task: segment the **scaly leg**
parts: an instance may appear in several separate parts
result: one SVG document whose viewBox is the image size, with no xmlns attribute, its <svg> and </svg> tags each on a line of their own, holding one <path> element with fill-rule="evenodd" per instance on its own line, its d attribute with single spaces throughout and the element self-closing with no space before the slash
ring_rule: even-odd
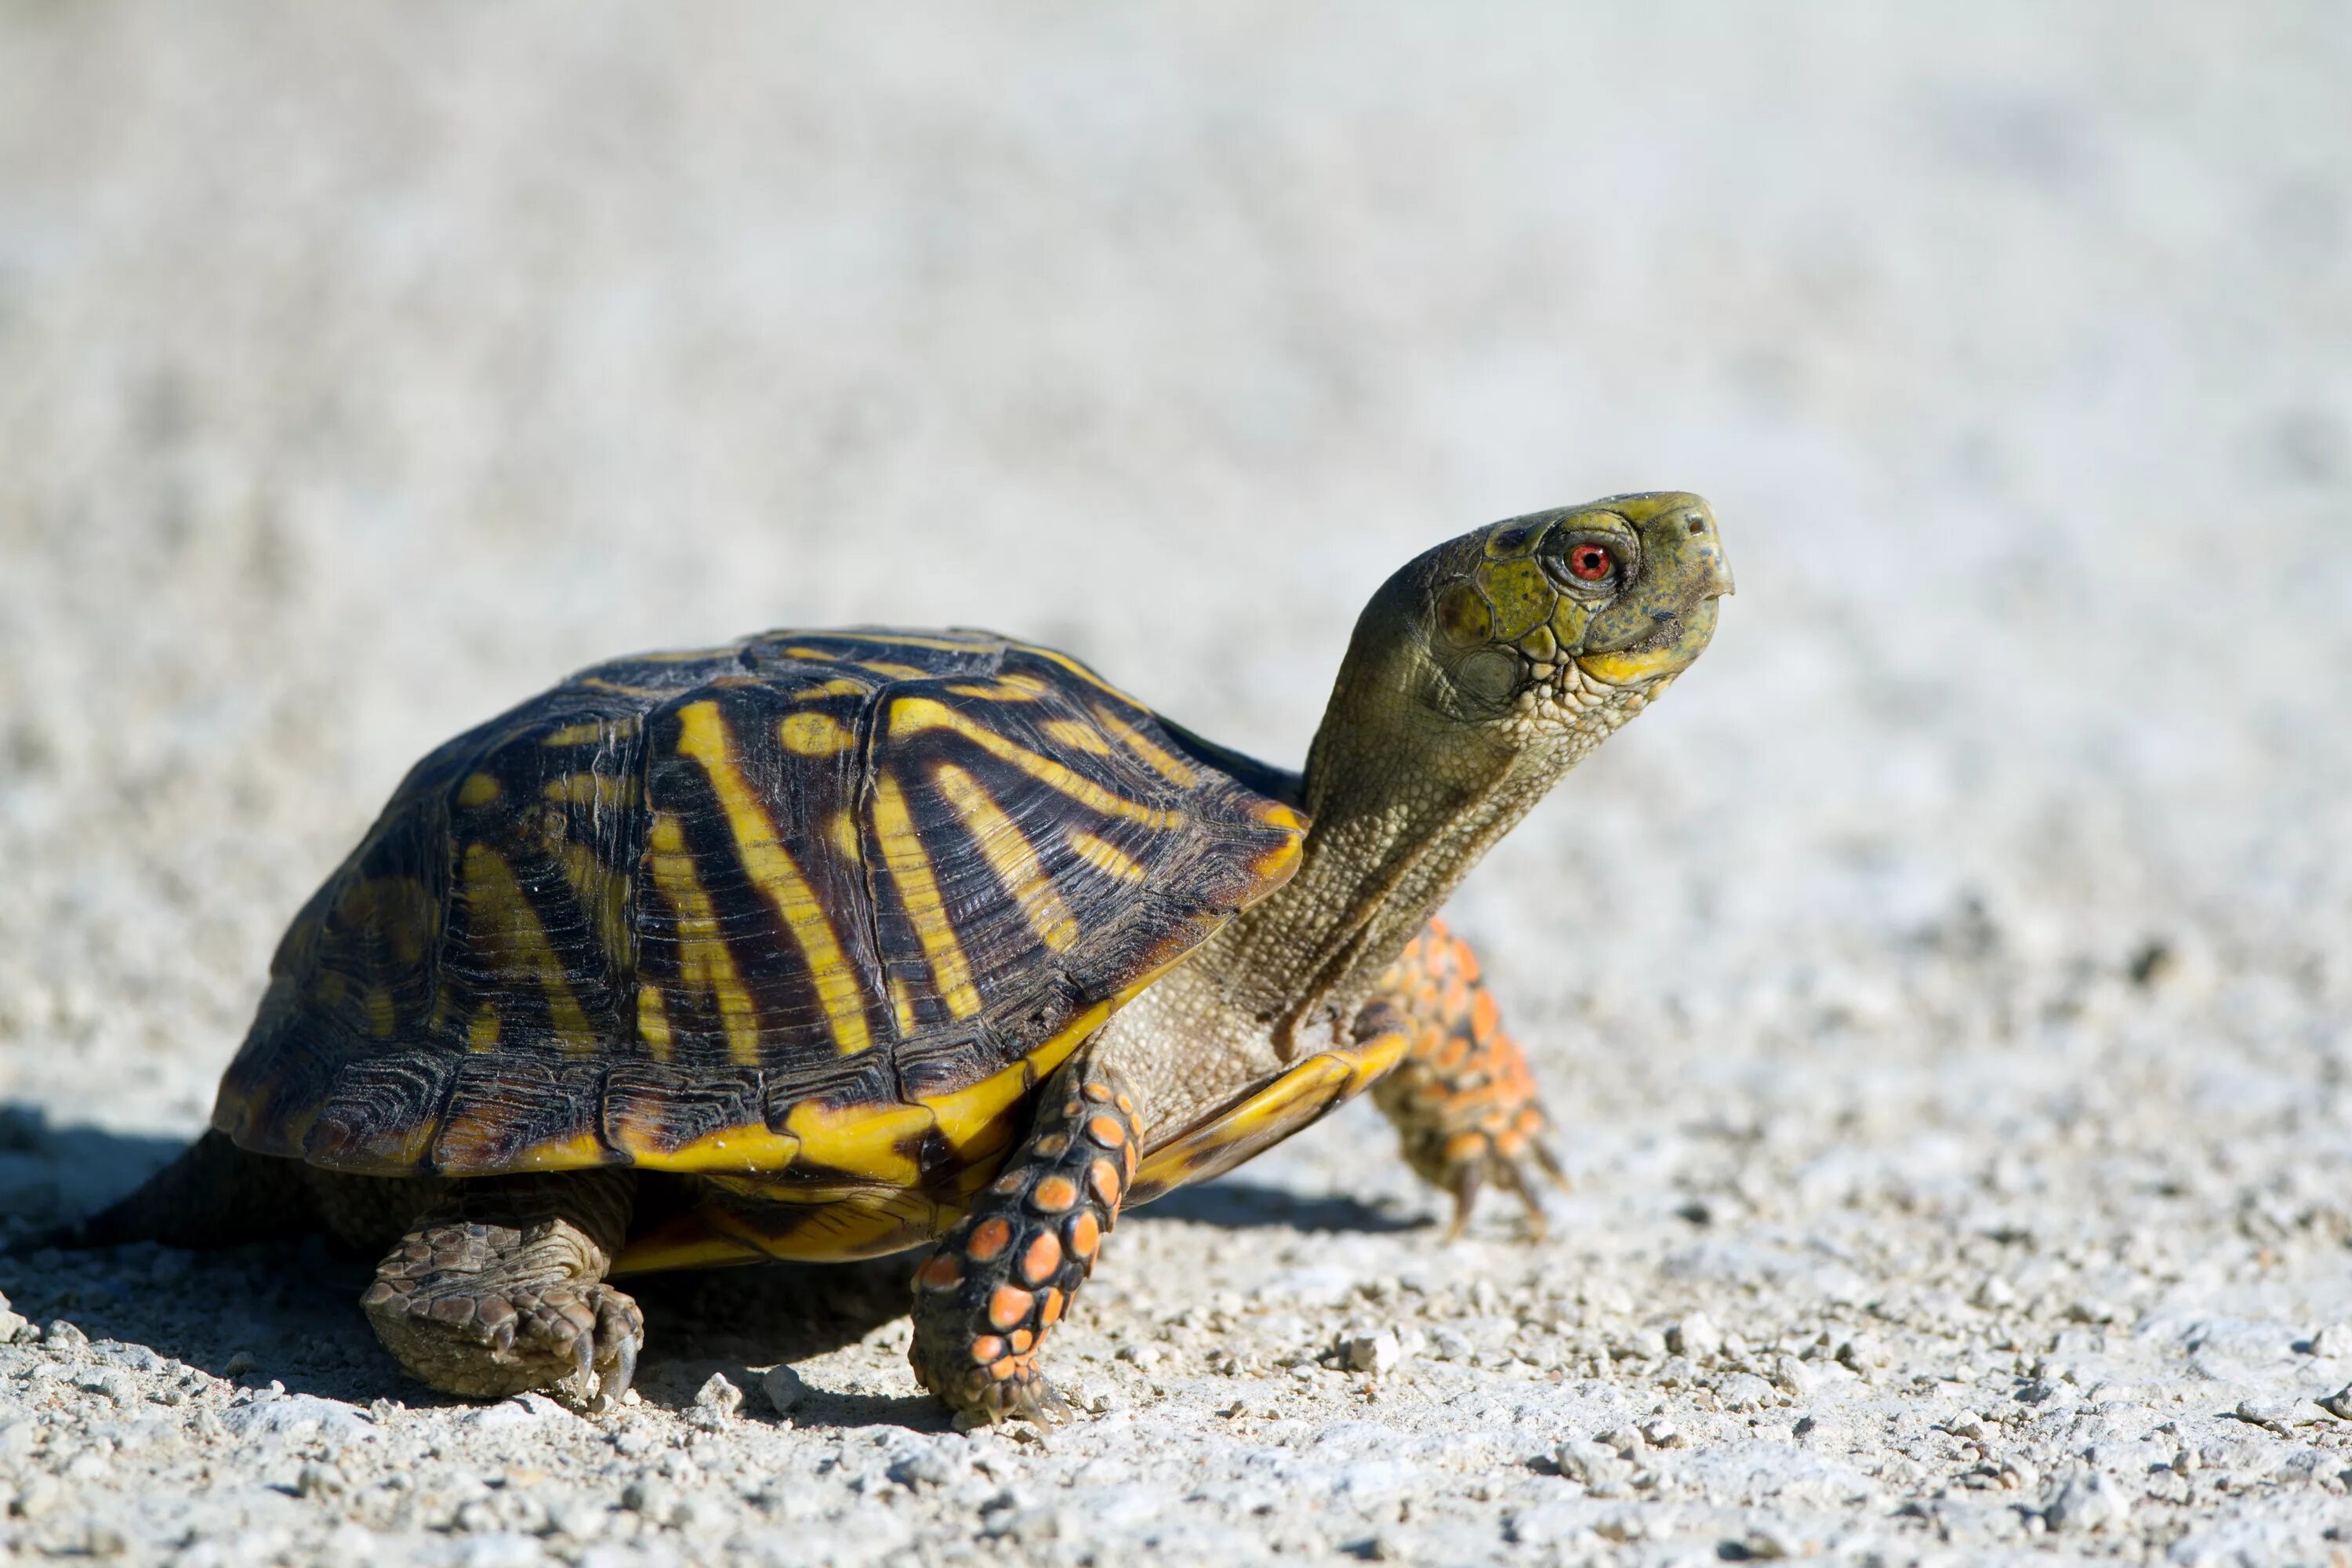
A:
<svg viewBox="0 0 2352 1568">
<path fill-rule="evenodd" d="M 624 1240 L 635 1198 L 635 1174 L 623 1169 L 456 1181 L 386 1256 L 360 1302 L 383 1342 L 410 1374 L 443 1392 L 484 1399 L 562 1384 L 585 1400 L 593 1376 L 599 1408 L 619 1400 L 630 1383 L 643 1338 L 643 1319 L 631 1297 L 601 1282 Z"/>
<path fill-rule="evenodd" d="M 1542 1139 L 1550 1125 L 1521 1048 L 1499 1026 L 1497 1011 L 1473 952 L 1439 921 L 1433 919 L 1383 977 L 1378 996 L 1400 1007 L 1411 1023 L 1412 1045 L 1403 1061 L 1372 1089 L 1374 1100 L 1399 1131 L 1402 1153 L 1418 1175 L 1454 1195 L 1456 1208 L 1445 1239 L 1461 1235 L 1481 1187 L 1489 1181 L 1517 1193 L 1527 1207 L 1530 1233 L 1539 1237 L 1544 1229 L 1544 1214 L 1528 1178 L 1529 1162 L 1563 1186 L 1564 1173 Z"/>
<path fill-rule="evenodd" d="M 1012 1415 L 1054 1425 L 1066 1418 L 1070 1408 L 1037 1366 L 1042 1342 L 1092 1270 L 1101 1237 L 1114 1224 L 1139 1156 L 1142 1112 L 1118 1075 L 1089 1052 L 1081 1052 L 1047 1083 L 1028 1141 L 1009 1158 L 1003 1173 L 940 1242 L 915 1276 L 911 1363 L 919 1382 L 962 1414 L 995 1423 Z"/>
</svg>

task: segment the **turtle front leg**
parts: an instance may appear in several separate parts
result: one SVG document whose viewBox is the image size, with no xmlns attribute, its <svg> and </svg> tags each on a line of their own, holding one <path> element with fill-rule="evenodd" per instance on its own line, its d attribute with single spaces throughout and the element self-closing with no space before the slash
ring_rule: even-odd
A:
<svg viewBox="0 0 2352 1568">
<path fill-rule="evenodd" d="M 643 1318 L 632 1298 L 602 1282 L 625 1237 L 635 1199 L 635 1173 L 623 1170 L 594 1170 L 554 1174 L 467 1179 L 452 1183 L 442 1201 L 419 1218 L 381 1263 L 360 1303 L 383 1343 L 411 1375 L 442 1392 L 481 1399 L 562 1385 L 584 1400 L 593 1389 L 599 1407 L 610 1406 L 627 1390 L 643 1340 Z"/>
<path fill-rule="evenodd" d="M 1084 1052 L 1048 1081 L 1030 1136 L 915 1274 L 911 1363 L 918 1381 L 963 1415 L 994 1423 L 1014 1415 L 1049 1426 L 1067 1418 L 1069 1406 L 1038 1367 L 1042 1342 L 1092 1270 L 1101 1238 L 1112 1226 L 1139 1158 L 1142 1122 L 1138 1104 L 1114 1068 Z"/>
<path fill-rule="evenodd" d="M 1399 1007 L 1409 1020 L 1411 1043 L 1403 1060 L 1372 1089 L 1375 1102 L 1398 1130 L 1402 1155 L 1418 1175 L 1454 1195 L 1455 1210 L 1445 1239 L 1455 1239 L 1465 1227 L 1479 1190 L 1489 1182 L 1516 1192 L 1526 1205 L 1529 1232 L 1540 1237 L 1545 1217 L 1529 1179 L 1530 1164 L 1562 1186 L 1565 1175 L 1542 1137 L 1551 1125 L 1519 1045 L 1500 1029 L 1498 1013 L 1472 951 L 1434 919 L 1384 975 L 1376 998 Z"/>
</svg>

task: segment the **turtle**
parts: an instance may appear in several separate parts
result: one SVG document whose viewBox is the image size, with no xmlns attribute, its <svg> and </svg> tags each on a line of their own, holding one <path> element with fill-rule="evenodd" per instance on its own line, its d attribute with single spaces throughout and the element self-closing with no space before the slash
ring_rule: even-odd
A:
<svg viewBox="0 0 2352 1568">
<path fill-rule="evenodd" d="M 632 1381 L 646 1323 L 616 1277 L 770 1259 L 849 1260 L 928 1247 L 911 1276 L 913 1376 L 967 1421 L 1066 1416 L 1040 1358 L 1124 1210 L 1234 1167 L 1370 1088 L 1413 1172 L 1452 1196 L 1457 1234 L 1483 1186 L 1515 1190 L 1539 1222 L 1533 1177 L 1559 1173 L 1538 1089 L 1469 949 L 1436 914 L 1460 879 L 1577 761 L 1657 698 L 1707 645 L 1732 582 L 1711 508 L 1695 494 L 1659 491 L 1542 510 L 1473 531 L 1413 558 L 1381 586 L 1359 618 L 1302 773 L 1205 741 L 1060 650 L 978 630 L 793 630 L 594 665 L 430 752 L 282 937 L 254 1024 L 222 1079 L 209 1131 L 144 1185 L 82 1227 L 81 1242 L 219 1246 L 307 1227 L 382 1257 L 359 1305 L 400 1367 L 436 1391 L 483 1399 L 548 1388 L 604 1409 Z"/>
</svg>

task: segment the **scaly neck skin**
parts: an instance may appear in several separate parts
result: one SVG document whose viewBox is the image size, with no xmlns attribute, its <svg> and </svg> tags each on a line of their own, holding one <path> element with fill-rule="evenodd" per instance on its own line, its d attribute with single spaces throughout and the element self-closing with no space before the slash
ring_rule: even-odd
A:
<svg viewBox="0 0 2352 1568">
<path fill-rule="evenodd" d="M 1419 661 L 1407 658 L 1344 672 L 1309 758 L 1304 790 L 1312 824 L 1298 872 L 1282 889 L 1241 915 L 1190 964 L 1213 984 L 1223 1003 L 1271 1032 L 1276 1055 L 1286 1060 L 1346 1038 L 1354 1016 L 1407 941 L 1423 927 L 1474 864 L 1583 755 L 1646 704 L 1646 693 L 1583 684 L 1575 702 L 1475 726 L 1448 716 L 1415 695 Z"/>
</svg>

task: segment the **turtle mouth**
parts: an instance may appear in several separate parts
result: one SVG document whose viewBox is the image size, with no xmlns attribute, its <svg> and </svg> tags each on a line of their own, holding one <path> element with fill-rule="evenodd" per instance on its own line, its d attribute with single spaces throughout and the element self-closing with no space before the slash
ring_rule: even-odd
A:
<svg viewBox="0 0 2352 1568">
<path fill-rule="evenodd" d="M 1658 614 L 1648 635 L 1624 647 L 1579 656 L 1575 663 L 1591 679 L 1614 687 L 1641 686 L 1680 673 L 1706 647 L 1717 620 L 1717 601 L 1710 596 L 1684 610 Z"/>
</svg>

